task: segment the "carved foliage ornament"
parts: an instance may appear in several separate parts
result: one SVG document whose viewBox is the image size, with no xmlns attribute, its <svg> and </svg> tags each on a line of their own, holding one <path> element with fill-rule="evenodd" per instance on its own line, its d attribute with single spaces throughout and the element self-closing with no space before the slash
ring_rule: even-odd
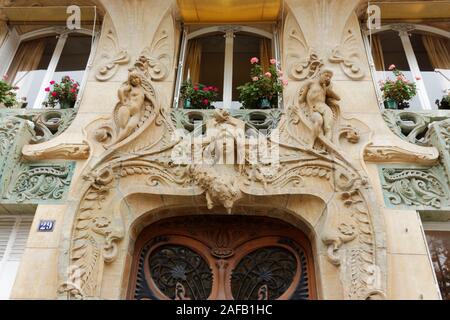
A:
<svg viewBox="0 0 450 320">
<path fill-rule="evenodd" d="M 365 75 L 364 69 L 362 65 L 362 59 L 361 54 L 359 48 L 357 39 L 353 33 L 349 28 L 343 40 L 342 44 L 338 45 L 333 49 L 329 59 L 330 62 L 340 64 L 342 71 L 350 78 L 354 80 L 362 79 Z"/>
<path fill-rule="evenodd" d="M 301 81 L 307 79 L 311 79 L 318 75 L 319 72 L 323 65 L 323 62 L 314 48 L 309 48 L 306 42 L 306 40 L 295 18 L 292 14 L 288 14 L 285 24 L 285 37 L 284 41 L 286 48 L 285 50 L 287 54 L 286 59 L 286 64 L 289 77 L 294 80 Z"/>
<path fill-rule="evenodd" d="M 443 174 L 433 170 L 440 170 L 437 166 L 435 169 L 407 169 L 381 168 L 383 183 L 383 188 L 390 205 L 423 206 L 431 208 L 439 209 L 446 204 L 448 204 L 449 196 L 448 187 L 438 178 Z"/>
</svg>

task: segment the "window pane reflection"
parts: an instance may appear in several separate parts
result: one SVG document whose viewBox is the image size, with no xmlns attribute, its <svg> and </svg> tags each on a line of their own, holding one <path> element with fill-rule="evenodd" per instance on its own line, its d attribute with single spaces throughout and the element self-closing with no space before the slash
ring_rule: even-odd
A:
<svg viewBox="0 0 450 320">
<path fill-rule="evenodd" d="M 66 42 L 55 72 L 53 79 L 57 82 L 60 82 L 64 76 L 69 76 L 73 79 L 81 84 L 89 58 L 91 49 L 91 43 L 92 39 L 91 36 L 81 35 L 70 35 Z"/>
<path fill-rule="evenodd" d="M 54 36 L 27 41 L 22 43 L 21 43 L 10 67 L 8 73 L 9 78 L 12 84 L 19 87 L 17 96 L 20 99 L 24 97 L 31 108 L 35 102 L 54 52 L 58 39 Z"/>
<path fill-rule="evenodd" d="M 438 283 L 441 291 L 442 297 L 445 300 L 450 300 L 450 236 L 450 232 L 440 231 L 425 231 L 426 235 L 429 249 L 433 263 Z"/>
</svg>

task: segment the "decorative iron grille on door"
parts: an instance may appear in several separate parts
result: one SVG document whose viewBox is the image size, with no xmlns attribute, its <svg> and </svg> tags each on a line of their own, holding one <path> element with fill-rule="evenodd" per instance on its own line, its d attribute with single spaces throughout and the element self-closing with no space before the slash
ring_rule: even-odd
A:
<svg viewBox="0 0 450 320">
<path fill-rule="evenodd" d="M 190 216 L 165 220 L 149 227 L 142 232 L 136 244 L 135 257 L 133 263 L 129 294 L 128 298 L 142 300 L 148 299 L 157 300 L 267 300 L 282 299 L 303 300 L 316 298 L 312 256 L 309 241 L 300 231 L 287 224 L 277 220 L 265 218 L 237 216 Z"/>
</svg>

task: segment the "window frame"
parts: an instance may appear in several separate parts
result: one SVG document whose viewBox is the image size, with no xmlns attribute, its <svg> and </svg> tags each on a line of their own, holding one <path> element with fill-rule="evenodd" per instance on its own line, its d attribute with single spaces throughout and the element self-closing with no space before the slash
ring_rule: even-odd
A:
<svg viewBox="0 0 450 320">
<path fill-rule="evenodd" d="M 372 78 L 375 86 L 380 109 L 384 110 L 384 106 L 381 89 L 378 85 L 379 81 L 384 79 L 378 79 L 372 54 L 371 47 L 371 36 L 380 33 L 387 31 L 397 31 L 404 50 L 410 70 L 413 76 L 414 83 L 416 83 L 418 90 L 417 94 L 419 98 L 421 106 L 421 110 L 426 111 L 434 110 L 430 100 L 421 71 L 415 54 L 412 45 L 410 38 L 410 33 L 417 31 L 421 31 L 426 32 L 432 35 L 444 37 L 450 40 L 450 32 L 433 27 L 419 24 L 399 23 L 394 23 L 383 26 L 379 29 L 375 30 L 363 30 L 364 42 L 369 62 Z M 421 79 L 417 81 L 416 76 Z"/>
<path fill-rule="evenodd" d="M 234 34 L 238 32 L 244 32 L 267 38 L 272 41 L 272 47 L 275 58 L 278 62 L 277 67 L 280 71 L 280 59 L 281 55 L 280 50 L 280 45 L 277 25 L 273 24 L 272 33 L 254 27 L 241 25 L 218 25 L 205 27 L 192 32 L 191 33 L 188 26 L 183 26 L 178 68 L 175 88 L 175 92 L 173 104 L 173 109 L 183 108 L 179 106 L 180 98 L 180 92 L 183 80 L 183 76 L 186 59 L 187 47 L 189 40 L 194 39 L 209 34 L 217 32 L 223 33 L 225 40 L 225 52 L 224 75 L 223 96 L 222 100 L 224 109 L 230 109 L 232 102 L 233 74 Z M 282 97 L 279 97 L 278 106 L 280 109 L 282 102 Z"/>
<path fill-rule="evenodd" d="M 83 78 L 80 84 L 80 89 L 74 109 L 78 108 L 88 79 L 88 72 L 86 72 L 92 68 L 92 63 L 97 49 L 100 31 L 95 31 L 83 28 L 74 30 L 70 30 L 64 27 L 58 26 L 52 26 L 26 33 L 22 35 L 18 35 L 15 28 L 11 28 L 7 36 L 13 35 L 14 49 L 10 50 L 9 59 L 5 65 L 4 72 L 8 71 L 15 57 L 22 42 L 49 36 L 55 35 L 58 40 L 48 67 L 40 87 L 38 95 L 33 105 L 28 105 L 26 109 L 43 109 L 42 105 L 46 98 L 45 88 L 48 87 L 48 84 L 52 79 L 55 73 L 67 40 L 71 34 L 81 34 L 91 36 L 92 40 L 91 49 Z M 3 47 L 0 50 L 0 58 L 3 54 Z M 8 42 L 8 38 L 4 42 L 3 46 Z"/>
</svg>

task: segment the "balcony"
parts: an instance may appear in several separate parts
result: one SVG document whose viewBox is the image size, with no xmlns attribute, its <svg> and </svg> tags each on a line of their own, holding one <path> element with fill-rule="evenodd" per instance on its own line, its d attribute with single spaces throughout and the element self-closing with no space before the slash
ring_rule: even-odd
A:
<svg viewBox="0 0 450 320">
<path fill-rule="evenodd" d="M 0 211 L 13 212 L 19 208 L 22 213 L 28 206 L 20 207 L 21 204 L 31 205 L 41 203 L 58 203 L 63 200 L 69 187 L 75 163 L 64 161 L 49 161 L 29 162 L 22 158 L 22 149 L 24 145 L 45 142 L 61 134 L 74 120 L 76 113 L 76 109 L 62 110 L 51 109 L 39 110 L 15 109 L 0 109 Z"/>
</svg>

